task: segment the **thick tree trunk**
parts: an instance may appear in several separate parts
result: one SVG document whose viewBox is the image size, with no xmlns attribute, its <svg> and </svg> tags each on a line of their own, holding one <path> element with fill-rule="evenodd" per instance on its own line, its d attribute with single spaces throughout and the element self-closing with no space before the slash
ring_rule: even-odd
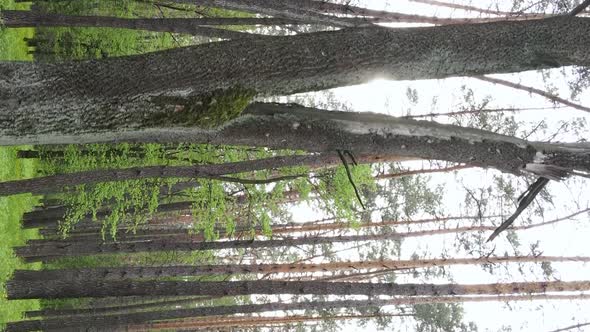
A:
<svg viewBox="0 0 590 332">
<path fill-rule="evenodd" d="M 77 143 L 119 141 L 123 140 L 169 142 L 177 141 L 202 142 L 213 144 L 259 146 L 281 149 L 298 149 L 313 152 L 332 152 L 336 150 L 347 150 L 359 155 L 383 155 L 423 159 L 434 159 L 485 167 L 493 167 L 505 172 L 521 174 L 522 169 L 552 179 L 557 179 L 580 172 L 590 173 L 590 145 L 582 143 L 576 144 L 552 144 L 528 141 L 481 130 L 368 113 L 328 112 L 292 104 L 288 105 L 256 103 L 247 108 L 244 115 L 214 130 L 205 130 L 193 128 L 168 128 L 126 131 L 125 123 L 118 123 L 117 132 L 88 128 L 78 132 L 79 136 L 71 136 L 59 125 L 54 125 L 52 121 L 27 117 L 31 120 L 30 127 L 15 131 L 13 122 L 3 128 L 0 121 L 0 144 L 31 144 L 39 141 L 45 144 L 70 142 L 75 138 Z M 44 129 L 34 127 L 34 123 L 40 124 Z"/>
<path fill-rule="evenodd" d="M 135 281 L 123 280 L 111 281 L 75 279 L 71 280 L 54 280 L 41 281 L 8 281 L 7 286 L 7 299 L 60 298 L 126 296 L 156 296 L 160 295 L 173 296 L 233 296 L 258 294 L 265 295 L 288 294 L 341 295 L 359 295 L 374 296 L 378 295 L 399 296 L 491 295 L 496 295 L 522 293 L 542 293 L 556 291 L 585 291 L 590 290 L 590 281 L 573 281 L 569 282 L 559 281 L 461 285 L 455 284 L 407 284 L 385 283 L 361 283 L 306 281 L 238 281 L 216 282 L 168 281 Z"/>
<path fill-rule="evenodd" d="M 277 303 L 210 307 L 187 309 L 179 309 L 168 311 L 156 311 L 104 316 L 85 316 L 39 320 L 20 321 L 7 324 L 6 332 L 17 331 L 31 331 L 77 327 L 100 326 L 118 326 L 170 319 L 193 317 L 204 317 L 277 311 L 298 310 L 318 310 L 323 309 L 380 307 L 387 305 L 411 305 L 427 303 L 448 303 L 471 302 L 506 301 L 557 300 L 585 300 L 590 299 L 590 294 L 563 295 L 529 294 L 527 295 L 482 296 L 460 296 L 410 297 L 385 300 L 352 300 L 321 302 Z"/>
<path fill-rule="evenodd" d="M 584 32 L 590 28 L 590 18 L 560 17 L 551 19 L 520 22 L 499 22 L 480 24 L 404 29 L 390 29 L 377 26 L 281 37 L 238 40 L 187 47 L 140 55 L 95 61 L 68 62 L 55 64 L 44 63 L 0 62 L 0 120 L 12 124 L 15 134 L 37 128 L 36 134 L 48 132 L 46 127 L 61 121 L 62 134 L 81 134 L 82 126 L 96 126 L 105 129 L 127 120 L 134 122 L 135 127 L 155 113 L 174 113 L 175 106 L 157 107 L 141 96 L 170 95 L 201 95 L 228 88 L 248 88 L 262 95 L 288 94 L 364 83 L 376 77 L 399 80 L 444 78 L 444 77 L 514 72 L 572 65 L 590 65 L 590 55 L 586 52 L 590 39 Z"/>
<path fill-rule="evenodd" d="M 537 263 L 544 262 L 590 262 L 590 257 L 537 256 L 510 256 L 506 257 L 462 258 L 411 260 L 394 260 L 343 262 L 310 264 L 238 264 L 189 266 L 119 267 L 76 269 L 42 270 L 15 270 L 12 280 L 19 281 L 39 281 L 60 279 L 65 280 L 73 279 L 92 280 L 144 279 L 166 277 L 179 277 L 222 274 L 254 274 L 295 273 L 322 272 L 356 270 L 394 270 L 433 267 L 456 265 L 491 264 L 496 264 L 516 262 L 521 263 L 533 262 Z"/>
</svg>

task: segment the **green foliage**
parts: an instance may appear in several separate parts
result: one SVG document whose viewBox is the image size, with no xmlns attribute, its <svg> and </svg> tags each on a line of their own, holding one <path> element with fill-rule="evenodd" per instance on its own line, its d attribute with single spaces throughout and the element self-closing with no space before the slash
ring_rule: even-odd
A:
<svg viewBox="0 0 590 332">
<path fill-rule="evenodd" d="M 329 171 L 322 175 L 316 187 L 318 194 L 321 198 L 322 207 L 336 218 L 349 221 L 353 227 L 359 222 L 358 217 L 358 213 L 362 208 L 356 196 L 355 190 L 350 181 L 344 166 L 340 166 L 333 170 Z M 353 181 L 360 192 L 377 189 L 370 165 L 358 165 L 350 168 Z"/>
<path fill-rule="evenodd" d="M 219 233 L 216 229 L 216 225 L 221 222 L 225 228 L 228 234 L 232 234 L 235 229 L 235 220 L 232 214 L 228 213 L 230 203 L 227 196 L 222 182 L 213 180 L 200 181 L 199 187 L 189 191 L 189 196 L 192 202 L 192 214 L 196 222 L 194 227 L 196 232 L 203 232 L 206 239 L 215 239 L 219 237 Z"/>
<path fill-rule="evenodd" d="M 411 219 L 416 215 L 420 213 L 426 213 L 432 215 L 441 215 L 441 203 L 443 195 L 443 188 L 439 186 L 432 189 L 429 185 L 429 177 L 425 176 L 404 176 L 406 177 L 395 178 L 388 181 L 383 185 L 379 187 L 379 193 L 387 202 L 388 210 L 383 213 L 385 218 L 395 220 L 403 216 L 407 219 Z M 391 173 L 403 172 L 403 170 L 394 165 L 390 165 L 390 169 L 386 172 Z"/>
<path fill-rule="evenodd" d="M 444 303 L 436 303 L 434 304 L 422 304 L 414 305 L 414 317 L 416 321 L 416 331 L 421 332 L 456 332 L 477 331 L 476 327 L 473 323 L 466 324 L 462 322 L 463 318 L 463 309 L 461 304 L 452 303 L 448 304 Z"/>
<path fill-rule="evenodd" d="M 39 61 L 59 61 L 77 59 L 93 59 L 138 54 L 193 44 L 191 37 L 167 33 L 161 33 L 139 30 L 108 28 L 41 28 L 36 29 L 35 37 L 28 42 L 35 48 L 35 59 Z M 161 15 L 173 16 L 168 10 L 156 7 L 149 3 L 128 0 L 116 1 L 106 1 L 85 0 L 81 1 L 46 1 L 36 2 L 37 10 L 42 12 L 75 15 L 113 16 L 126 18 L 141 17 L 153 17 Z"/>
<path fill-rule="evenodd" d="M 165 201 L 188 200 L 192 202 L 192 210 L 195 221 L 193 231 L 203 233 L 207 239 L 215 239 L 219 237 L 219 230 L 224 228 L 224 233 L 232 235 L 236 228 L 236 217 L 246 221 L 244 225 L 250 225 L 253 230 L 260 225 L 263 234 L 270 236 L 271 221 L 283 213 L 281 206 L 284 194 L 287 188 L 297 187 L 308 193 L 305 178 L 293 181 L 293 185 L 288 186 L 282 182 L 256 185 L 252 184 L 239 184 L 240 178 L 262 180 L 275 176 L 308 174 L 309 170 L 301 166 L 273 171 L 263 171 L 234 175 L 236 183 L 227 183 L 215 180 L 200 179 L 192 180 L 195 184 L 190 188 L 171 196 L 169 192 L 173 185 L 187 179 L 168 178 L 164 179 L 149 179 L 109 182 L 65 188 L 63 192 L 57 195 L 69 208 L 61 224 L 61 229 L 64 236 L 81 220 L 90 217 L 97 221 L 97 213 L 107 211 L 106 216 L 101 218 L 103 238 L 110 237 L 115 238 L 118 230 L 124 226 L 132 231 L 156 213 L 159 204 Z M 126 168 L 139 166 L 212 164 L 300 153 L 295 151 L 271 151 L 264 149 L 241 148 L 192 144 L 181 144 L 177 146 L 168 146 L 156 144 L 119 144 L 115 145 L 91 144 L 82 146 L 70 145 L 58 150 L 48 147 L 40 148 L 41 165 L 45 175 L 101 169 Z M 241 194 L 242 198 L 238 200 L 235 194 Z"/>
<path fill-rule="evenodd" d="M 69 208 L 60 226 L 63 236 L 73 228 L 78 221 L 89 215 L 95 220 L 100 209 L 108 208 L 110 213 L 104 218 L 102 232 L 104 238 L 108 234 L 115 239 L 117 229 L 123 222 L 133 228 L 144 222 L 156 211 L 162 186 L 177 183 L 177 179 L 147 179 L 100 183 L 92 185 L 83 185 L 72 188 L 67 188 L 64 194 L 60 196 L 63 201 Z M 89 170 L 141 166 L 149 166 L 170 163 L 165 157 L 166 153 L 161 145 L 154 144 L 132 145 L 124 143 L 116 145 L 94 144 L 79 146 L 70 145 L 65 147 L 62 153 L 56 155 L 53 150 L 41 148 L 40 154 L 43 161 L 42 168 L 45 174 L 65 173 Z"/>
</svg>

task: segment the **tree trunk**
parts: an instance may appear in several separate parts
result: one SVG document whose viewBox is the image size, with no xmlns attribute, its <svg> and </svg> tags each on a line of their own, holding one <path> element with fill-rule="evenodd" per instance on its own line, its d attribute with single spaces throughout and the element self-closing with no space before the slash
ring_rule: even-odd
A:
<svg viewBox="0 0 590 332">
<path fill-rule="evenodd" d="M 484 167 L 493 167 L 505 172 L 521 174 L 523 169 L 532 173 L 552 179 L 559 179 L 573 174 L 590 172 L 590 146 L 584 143 L 570 144 L 553 144 L 538 142 L 530 142 L 517 138 L 471 128 L 398 118 L 369 113 L 329 112 L 291 104 L 287 105 L 256 103 L 247 108 L 244 115 L 215 130 L 203 130 L 192 128 L 176 128 L 173 132 L 168 129 L 125 131 L 120 127 L 121 131 L 114 133 L 88 128 L 84 137 L 77 137 L 77 143 L 119 141 L 171 141 L 204 142 L 212 144 L 258 146 L 279 149 L 298 149 L 313 152 L 332 152 L 336 150 L 347 150 L 359 155 L 384 155 L 422 159 L 435 159 Z M 44 144 L 63 143 L 73 139 L 55 126 L 50 132 L 39 135 L 36 129 L 28 133 L 33 136 L 10 135 L 0 136 L 0 142 L 30 144 L 42 139 Z"/>
<path fill-rule="evenodd" d="M 265 36 L 224 29 L 208 27 L 203 25 L 218 25 L 222 22 L 216 22 L 212 19 L 186 18 L 156 18 L 150 19 L 142 18 L 132 19 L 113 17 L 89 16 L 72 16 L 57 14 L 44 13 L 33 11 L 21 11 L 3 10 L 0 14 L 0 18 L 6 27 L 100 27 L 132 29 L 160 32 L 182 33 L 196 35 L 213 38 L 230 39 L 245 38 L 262 38 Z M 220 21 L 230 21 L 226 19 Z"/>
<path fill-rule="evenodd" d="M 240 0 L 201 0 L 200 4 L 212 7 L 218 7 L 233 10 L 242 11 L 280 17 L 287 17 L 305 23 L 312 23 L 339 26 L 362 26 L 363 18 L 365 25 L 370 24 L 375 18 L 384 22 L 401 23 L 444 24 L 463 24 L 489 22 L 502 20 L 506 18 L 444 18 L 415 15 L 371 9 L 356 6 L 325 1 L 303 0 L 250 0 L 246 1 Z M 546 17 L 542 14 L 523 14 L 510 19 L 518 20 L 539 19 Z M 353 15 L 358 18 L 355 25 L 341 15 Z M 195 4 L 190 0 L 173 0 L 177 2 Z"/>
<path fill-rule="evenodd" d="M 214 319 L 185 319 L 181 321 L 176 321 L 162 322 L 140 325 L 132 325 L 127 327 L 127 331 L 134 332 L 169 329 L 179 330 L 183 329 L 208 328 L 235 327 L 256 327 L 263 326 L 267 324 L 289 324 L 314 321 L 344 320 L 361 319 L 367 319 L 383 317 L 405 317 L 412 316 L 412 313 L 398 314 L 375 313 L 373 314 L 332 315 L 313 316 L 305 315 L 290 315 L 279 317 L 252 316 L 244 317 L 225 317 Z"/>
<path fill-rule="evenodd" d="M 233 281 L 211 282 L 187 281 L 139 281 L 121 280 L 111 281 L 75 279 L 71 280 L 54 279 L 42 281 L 8 281 L 7 286 L 7 299 L 45 299 L 91 297 L 126 296 L 157 296 L 161 295 L 172 296 L 233 296 L 259 294 L 264 295 L 288 294 L 339 295 L 360 295 L 373 296 L 377 295 L 400 296 L 484 295 L 497 295 L 519 293 L 542 293 L 554 291 L 585 291 L 590 290 L 590 281 L 575 281 L 569 282 L 559 281 L 461 285 L 453 284 L 407 284 L 385 283 L 361 283 L 306 281 L 269 281 L 265 280 L 251 281 Z"/>
<path fill-rule="evenodd" d="M 110 242 L 104 243 L 98 239 L 94 241 L 73 241 L 31 240 L 27 246 L 15 247 L 15 254 L 28 262 L 45 261 L 61 257 L 69 257 L 89 255 L 162 251 L 189 251 L 235 249 L 244 248 L 250 249 L 286 247 L 306 245 L 315 245 L 348 242 L 371 241 L 384 241 L 389 240 L 400 241 L 405 238 L 476 231 L 494 231 L 496 226 L 469 226 L 449 229 L 437 229 L 400 233 L 390 232 L 379 234 L 343 235 L 324 237 L 319 237 L 311 235 L 300 237 L 287 237 L 275 240 L 240 240 L 205 242 L 191 240 L 189 235 L 176 237 L 172 236 L 148 238 L 125 242 Z"/>
<path fill-rule="evenodd" d="M 90 185 L 102 182 L 136 180 L 155 178 L 216 179 L 221 181 L 251 184 L 276 182 L 273 178 L 267 179 L 256 179 L 224 177 L 226 175 L 251 172 L 261 170 L 271 170 L 285 167 L 302 166 L 317 170 L 340 165 L 342 162 L 336 153 L 327 153 L 325 154 L 277 156 L 268 158 L 226 163 L 188 166 L 152 166 L 105 170 L 94 170 L 53 175 L 29 179 L 0 182 L 0 195 L 10 195 L 29 192 L 35 194 L 39 194 L 57 192 L 66 187 L 81 185 Z M 400 160 L 397 156 L 373 155 L 361 155 L 358 162 L 365 164 L 375 162 L 385 162 L 391 160 Z M 277 181 L 281 179 L 289 180 L 301 175 L 282 177 L 278 174 Z M 53 215 L 59 214 L 60 210 L 51 210 Z M 40 214 L 47 215 L 41 211 Z"/>
<path fill-rule="evenodd" d="M 58 191 L 65 187 L 81 185 L 90 185 L 102 182 L 135 180 L 155 178 L 182 178 L 217 179 L 230 182 L 232 178 L 222 177 L 225 175 L 294 166 L 322 166 L 328 164 L 341 163 L 340 159 L 334 154 L 330 155 L 301 155 L 283 156 L 239 162 L 205 165 L 183 166 L 159 166 L 137 167 L 114 170 L 95 170 L 61 174 L 22 180 L 0 182 L 0 195 L 10 195 L 29 192 L 34 194 L 38 194 Z M 236 181 L 248 181 L 247 179 L 241 180 Z"/>
<path fill-rule="evenodd" d="M 348 20 L 335 16 L 324 15 L 324 13 L 320 13 L 308 10 L 311 4 L 317 1 L 309 0 L 298 0 L 297 2 L 281 0 L 200 0 L 198 4 L 202 6 L 222 8 L 232 10 L 244 12 L 256 13 L 275 17 L 293 19 L 305 23 L 342 27 L 348 27 L 357 26 L 358 24 L 352 23 Z M 195 2 L 190 0 L 173 0 L 174 2 L 181 3 L 195 4 Z"/>
<path fill-rule="evenodd" d="M 277 311 L 298 310 L 318 310 L 323 309 L 380 307 L 387 305 L 412 305 L 426 303 L 447 303 L 470 302 L 505 301 L 556 300 L 590 299 L 589 294 L 566 295 L 528 294 L 527 295 L 485 296 L 480 297 L 468 296 L 458 296 L 448 297 L 444 296 L 428 297 L 411 297 L 386 300 L 352 300 L 321 302 L 275 303 L 210 307 L 187 309 L 179 309 L 168 311 L 157 311 L 105 316 L 85 316 L 24 321 L 8 323 L 6 331 L 30 331 L 76 327 L 101 326 L 118 326 L 170 319 L 193 317 L 203 317 Z"/>
<path fill-rule="evenodd" d="M 590 108 L 567 100 L 556 95 L 552 93 L 539 89 L 497 78 L 482 76 L 478 76 L 474 78 L 490 83 L 502 85 L 508 87 L 519 90 L 528 92 L 530 94 L 535 94 L 543 97 L 555 103 L 559 103 L 585 112 L 590 112 Z"/>
<path fill-rule="evenodd" d="M 453 265 L 496 264 L 515 262 L 521 263 L 532 262 L 538 263 L 543 262 L 590 262 L 590 257 L 537 256 L 510 256 L 506 257 L 459 258 L 439 259 L 363 261 L 308 264 L 243 264 L 172 266 L 113 267 L 97 268 L 48 270 L 15 270 L 12 280 L 19 281 L 39 281 L 60 279 L 65 280 L 75 279 L 86 280 L 109 280 L 132 279 L 145 279 L 167 277 L 179 277 L 224 274 L 253 274 L 296 273 L 323 272 L 355 270 L 395 270 L 446 266 Z"/>
<path fill-rule="evenodd" d="M 84 130 L 92 126 L 112 131 L 122 121 L 134 122 L 133 128 L 151 126 L 164 121 L 153 114 L 175 114 L 176 105 L 154 105 L 148 96 L 171 95 L 179 96 L 208 94 L 223 89 L 247 89 L 261 95 L 281 95 L 364 83 L 376 77 L 399 80 L 431 79 L 459 76 L 515 72 L 572 65 L 590 65 L 590 55 L 585 51 L 590 39 L 584 32 L 590 29 L 590 18 L 559 17 L 549 19 L 518 22 L 508 21 L 480 24 L 404 29 L 391 29 L 377 26 L 281 37 L 237 40 L 186 47 L 139 55 L 101 60 L 56 63 L 0 62 L 0 120 L 5 124 L 0 134 L 20 136 L 52 132 L 51 127 L 59 126 L 63 134 L 81 136 Z M 15 144 L 4 138 L 2 144 Z M 171 131 L 168 136 L 177 136 Z M 70 142 L 79 142 L 70 137 Z"/>
<path fill-rule="evenodd" d="M 25 316 L 29 318 L 34 317 L 62 316 L 83 315 L 112 314 L 116 313 L 120 314 L 151 309 L 155 309 L 160 310 L 176 308 L 179 306 L 185 306 L 190 305 L 194 307 L 199 302 L 210 300 L 216 297 L 207 296 L 205 297 L 196 297 L 171 300 L 165 300 L 152 302 L 102 307 L 95 307 L 71 309 L 45 309 L 34 311 L 26 311 Z"/>
<path fill-rule="evenodd" d="M 517 16 L 520 14 L 527 14 L 516 12 L 508 12 L 483 8 L 472 6 L 452 3 L 448 2 L 433 0 L 408 0 L 411 2 L 421 3 L 430 5 L 434 6 L 438 6 L 467 11 L 474 12 L 491 15 L 504 16 L 508 18 L 511 16 Z"/>
<path fill-rule="evenodd" d="M 32 211 L 24 214 L 23 221 L 23 228 L 27 229 L 32 228 L 57 226 L 57 221 L 63 218 L 67 210 L 67 207 L 58 207 L 45 210 Z M 183 201 L 179 202 L 162 204 L 158 206 L 157 213 L 183 211 L 189 211 L 193 203 L 192 201 Z M 92 219 L 92 215 L 88 215 L 85 219 L 80 220 L 76 226 L 81 228 L 90 225 L 97 225 Z M 96 215 L 97 219 L 103 218 L 111 213 L 111 211 L 107 209 L 105 210 L 99 210 Z M 129 211 L 129 213 L 133 213 L 133 211 Z"/>
</svg>

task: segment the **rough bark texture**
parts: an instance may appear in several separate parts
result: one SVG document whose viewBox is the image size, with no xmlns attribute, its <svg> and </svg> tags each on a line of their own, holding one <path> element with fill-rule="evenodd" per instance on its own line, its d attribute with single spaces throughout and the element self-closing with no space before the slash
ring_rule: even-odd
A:
<svg viewBox="0 0 590 332">
<path fill-rule="evenodd" d="M 174 107 L 145 110 L 150 103 L 139 95 L 199 95 L 222 89 L 247 87 L 263 95 L 287 94 L 364 83 L 376 77 L 399 80 L 445 78 L 443 77 L 514 72 L 571 65 L 589 65 L 590 57 L 586 51 L 590 43 L 590 36 L 584 33 L 590 28 L 590 18 L 561 17 L 527 22 L 500 22 L 480 24 L 404 29 L 389 29 L 378 26 L 273 38 L 238 40 L 187 47 L 140 55 L 96 61 L 84 61 L 53 64 L 44 63 L 0 62 L 0 125 L 19 118 L 32 126 L 39 126 L 32 121 L 51 116 L 56 121 L 68 122 L 62 129 L 77 123 L 67 118 L 81 119 L 85 111 L 87 123 L 102 124 L 101 128 L 108 128 L 123 119 L 135 116 L 135 123 L 150 116 L 150 112 L 174 111 Z"/>
<path fill-rule="evenodd" d="M 0 122 L 0 144 L 74 143 L 129 141 L 171 142 L 178 141 L 231 145 L 261 146 L 280 149 L 298 149 L 313 152 L 332 152 L 338 150 L 348 150 L 358 155 L 386 155 L 412 158 L 444 160 L 484 167 L 493 167 L 505 172 L 519 174 L 525 169 L 539 175 L 555 179 L 565 176 L 571 171 L 590 172 L 590 146 L 586 144 L 550 144 L 533 142 L 475 129 L 368 113 L 330 112 L 293 105 L 254 103 L 244 111 L 245 115 L 213 130 L 183 127 L 152 129 L 129 129 L 135 122 L 117 121 L 117 117 L 108 121 L 117 126 L 106 129 L 89 122 L 85 128 L 65 127 L 58 120 L 40 119 L 25 115 L 30 121 L 27 126 L 18 126 L 19 122 Z M 536 168 L 528 167 L 535 164 Z"/>
<path fill-rule="evenodd" d="M 43 270 L 15 270 L 12 280 L 21 281 L 39 281 L 55 279 L 108 280 L 156 278 L 165 277 L 178 277 L 214 274 L 240 274 L 299 273 L 341 271 L 354 270 L 381 269 L 393 270 L 455 265 L 488 264 L 497 264 L 515 262 L 523 263 L 530 262 L 590 262 L 590 257 L 535 256 L 509 256 L 507 257 L 462 258 L 415 260 L 354 261 L 350 262 L 321 263 L 315 264 L 237 264 L 192 266 L 114 267 L 78 269 Z"/>
<path fill-rule="evenodd" d="M 76 280 L 12 281 L 7 282 L 7 298 L 12 299 L 56 298 L 127 296 L 156 296 L 160 295 L 173 296 L 232 296 L 258 294 L 274 295 L 279 294 L 349 295 L 358 295 L 375 296 L 379 295 L 400 296 L 434 296 L 457 295 L 496 295 L 520 293 L 542 293 L 556 291 L 585 291 L 590 290 L 590 281 L 576 281 L 566 282 L 560 281 L 538 282 L 527 282 L 461 285 L 455 284 L 406 284 L 384 283 L 362 283 L 307 281 L 237 281 L 215 282 L 167 281 L 131 281 L 125 280 L 111 281 L 74 279 Z"/>
</svg>

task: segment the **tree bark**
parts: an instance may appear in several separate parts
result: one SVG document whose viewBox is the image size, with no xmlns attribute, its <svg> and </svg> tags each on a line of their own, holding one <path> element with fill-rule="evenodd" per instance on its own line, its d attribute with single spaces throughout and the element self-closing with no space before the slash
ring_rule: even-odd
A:
<svg viewBox="0 0 590 332">
<path fill-rule="evenodd" d="M 221 181 L 243 183 L 268 181 L 263 179 L 256 180 L 238 177 L 234 178 L 223 176 L 226 175 L 251 172 L 261 170 L 268 170 L 286 167 L 303 166 L 317 170 L 341 165 L 342 161 L 336 153 L 321 154 L 317 154 L 280 156 L 235 162 L 203 165 L 183 166 L 152 166 L 105 170 L 95 170 L 53 175 L 29 179 L 0 182 L 0 196 L 24 193 L 43 194 L 57 192 L 66 187 L 81 185 L 90 185 L 102 182 L 135 180 L 155 178 L 216 179 Z M 359 156 L 358 162 L 362 164 L 400 160 L 398 156 L 375 155 L 363 155 Z M 55 216 L 59 214 L 61 208 L 49 209 L 50 213 L 38 212 L 44 216 Z M 268 182 L 274 182 L 271 177 Z M 27 218 L 34 214 L 29 213 Z M 292 179 L 287 176 L 285 180 Z M 282 178 L 278 174 L 277 179 Z M 166 185 L 162 189 L 167 189 Z"/>
<path fill-rule="evenodd" d="M 135 122 L 144 121 L 153 112 L 174 113 L 174 107 L 158 107 L 138 96 L 175 95 L 201 95 L 228 88 L 248 88 L 261 95 L 277 95 L 318 90 L 363 83 L 378 77 L 397 80 L 433 79 L 445 77 L 515 72 L 572 65 L 588 65 L 590 58 L 586 51 L 590 38 L 584 32 L 590 28 L 590 19 L 573 17 L 559 17 L 550 19 L 521 22 L 508 21 L 480 24 L 403 29 L 390 29 L 377 26 L 281 37 L 238 40 L 187 47 L 133 56 L 94 61 L 65 62 L 56 64 L 44 63 L 0 62 L 0 120 L 11 123 L 18 131 L 56 123 L 47 119 L 35 124 L 42 116 L 62 122 L 61 127 L 64 133 L 75 134 L 77 126 L 94 124 L 102 128 L 114 126 L 127 118 Z"/>
<path fill-rule="evenodd" d="M 541 96 L 555 103 L 559 103 L 585 112 L 590 112 L 590 107 L 588 107 L 575 103 L 543 90 L 528 86 L 520 84 L 497 78 L 482 76 L 477 76 L 475 78 L 483 81 L 504 86 L 534 94 Z"/>
<path fill-rule="evenodd" d="M 307 8 L 316 1 L 310 0 L 299 0 L 295 2 L 287 0 L 200 0 L 198 4 L 202 6 L 222 8 L 232 10 L 244 12 L 256 13 L 275 17 L 292 19 L 305 23 L 317 24 L 341 27 L 351 27 L 358 25 L 353 23 L 348 20 L 335 16 L 326 15 L 323 13 L 311 11 Z M 173 0 L 174 2 L 181 3 L 195 4 L 195 2 L 190 0 Z"/>
<path fill-rule="evenodd" d="M 201 328 L 243 327 L 257 327 L 269 324 L 276 327 L 276 324 L 292 324 L 304 322 L 318 321 L 362 319 L 367 319 L 383 317 L 405 317 L 414 315 L 411 312 L 394 314 L 381 313 L 366 314 L 338 315 L 324 315 L 320 316 L 300 315 L 288 315 L 280 317 L 251 316 L 247 317 L 225 317 L 217 319 L 187 319 L 179 321 L 160 322 L 142 325 L 132 325 L 127 327 L 127 332 L 140 332 L 152 330 L 173 329 L 178 330 L 190 328 L 190 329 Z"/>
<path fill-rule="evenodd" d="M 334 154 L 330 155 L 303 155 L 281 156 L 255 160 L 218 164 L 186 166 L 158 166 L 138 167 L 123 169 L 86 171 L 74 173 L 68 173 L 15 181 L 0 182 L 0 195 L 10 195 L 29 192 L 35 194 L 49 193 L 58 191 L 65 187 L 81 185 L 90 185 L 102 182 L 134 180 L 156 178 L 185 178 L 208 179 L 218 179 L 224 181 L 230 181 L 224 175 L 242 173 L 260 170 L 273 169 L 284 167 L 301 166 L 309 165 L 311 167 L 340 163 L 339 158 Z"/>
<path fill-rule="evenodd" d="M 73 16 L 57 14 L 45 13 L 34 11 L 22 11 L 4 10 L 0 13 L 0 17 L 5 27 L 101 27 L 131 29 L 161 32 L 182 33 L 213 38 L 231 39 L 244 38 L 263 38 L 263 35 L 259 35 L 237 31 L 210 27 L 202 25 L 221 25 L 222 22 L 232 22 L 228 19 L 192 18 L 140 18 L 132 19 L 115 17 L 93 16 Z M 231 23 L 228 25 L 234 25 L 237 23 Z"/>
<path fill-rule="evenodd" d="M 25 316 L 29 318 L 34 317 L 63 316 L 84 315 L 111 314 L 120 314 L 151 309 L 161 310 L 175 308 L 189 305 L 194 307 L 199 302 L 210 300 L 216 297 L 205 296 L 207 297 L 192 297 L 192 299 L 186 298 L 175 300 L 168 300 L 153 302 L 103 307 L 94 307 L 71 309 L 45 309 L 33 311 L 26 311 Z"/>
<path fill-rule="evenodd" d="M 483 296 L 456 296 L 448 297 L 444 296 L 428 297 L 410 297 L 385 300 L 351 300 L 322 302 L 274 303 L 243 305 L 210 307 L 187 309 L 179 309 L 168 311 L 157 311 L 105 316 L 88 316 L 61 318 L 21 321 L 7 324 L 6 332 L 17 331 L 30 331 L 76 327 L 97 326 L 118 326 L 170 319 L 193 317 L 202 317 L 263 312 L 295 310 L 312 310 L 363 307 L 378 307 L 388 305 L 410 305 L 426 303 L 448 303 L 471 302 L 506 301 L 557 300 L 590 299 L 589 294 L 566 295 L 528 294 L 527 295 Z"/>
<path fill-rule="evenodd" d="M 65 280 L 110 280 L 133 279 L 143 279 L 167 277 L 179 277 L 220 274 L 258 274 L 322 272 L 356 270 L 394 270 L 457 265 L 490 264 L 496 264 L 516 262 L 521 263 L 533 262 L 537 263 L 544 262 L 590 262 L 590 257 L 537 256 L 509 256 L 505 257 L 457 258 L 442 259 L 400 260 L 362 261 L 309 264 L 238 264 L 187 266 L 160 266 L 87 268 L 81 269 L 31 270 L 16 270 L 13 275 L 13 281 L 39 281 L 60 279 Z"/>
<path fill-rule="evenodd" d="M 370 24 L 372 19 L 379 19 L 385 22 L 401 23 L 444 24 L 464 24 L 490 22 L 505 20 L 505 18 L 448 18 L 432 17 L 379 10 L 375 10 L 356 6 L 325 1 L 303 0 L 250 0 L 246 1 L 240 0 L 207 0 L 201 1 L 202 5 L 240 11 L 263 14 L 271 16 L 286 17 L 305 23 L 311 23 L 346 27 L 355 26 L 362 26 L 362 19 L 366 20 L 365 25 Z M 543 14 L 523 14 L 510 19 L 521 20 L 540 19 L 547 16 Z M 346 19 L 343 15 L 354 15 L 357 19 L 356 24 Z M 190 0 L 173 0 L 179 3 L 195 3 Z"/>
<path fill-rule="evenodd" d="M 23 220 L 23 228 L 28 229 L 33 228 L 57 226 L 57 221 L 64 217 L 68 207 L 59 207 L 25 213 Z M 173 203 L 159 204 L 157 212 L 160 213 L 167 212 L 186 211 L 190 210 L 193 203 L 192 201 L 182 201 Z M 79 221 L 77 225 L 78 227 L 82 227 L 90 225 L 97 225 L 92 219 L 92 215 L 88 215 L 85 219 Z M 103 210 L 99 210 L 96 215 L 97 220 L 111 214 L 111 211 L 107 209 Z M 134 211 L 128 211 L 131 213 Z"/>
<path fill-rule="evenodd" d="M 76 279 L 72 280 L 53 280 L 41 281 L 8 281 L 7 286 L 7 299 L 62 298 L 125 296 L 156 296 L 160 295 L 175 296 L 233 296 L 257 294 L 264 295 L 287 294 L 342 295 L 359 295 L 374 296 L 378 295 L 401 296 L 489 295 L 496 295 L 522 293 L 542 293 L 556 291 L 585 291 L 590 290 L 590 281 L 573 281 L 569 282 L 559 281 L 461 285 L 455 284 L 411 284 L 326 282 L 316 281 L 234 281 L 212 282 L 174 281 L 141 281 L 119 280 L 113 281 Z"/>
<path fill-rule="evenodd" d="M 295 237 L 288 237 L 278 240 L 238 240 L 207 242 L 193 241 L 189 235 L 176 237 L 172 236 L 149 238 L 125 242 L 110 242 L 104 243 L 99 240 L 82 242 L 76 241 L 31 240 L 27 246 L 16 247 L 15 252 L 18 256 L 29 262 L 38 261 L 45 261 L 61 257 L 65 257 L 118 253 L 129 253 L 163 251 L 191 251 L 248 248 L 252 249 L 259 248 L 270 248 L 350 242 L 395 240 L 399 241 L 406 238 L 457 233 L 462 232 L 489 231 L 495 230 L 497 226 L 467 226 L 448 229 L 438 229 L 399 233 L 390 232 L 379 234 L 343 235 L 324 237 L 311 236 Z"/>
<path fill-rule="evenodd" d="M 156 130 L 135 130 L 125 131 L 125 124 L 119 123 L 119 131 L 115 132 L 89 128 L 77 133 L 84 136 L 71 136 L 61 131 L 62 127 L 49 125 L 48 132 L 40 133 L 38 128 L 15 132 L 13 128 L 0 131 L 0 143 L 21 144 L 31 144 L 41 140 L 43 144 L 64 143 L 76 138 L 76 143 L 120 141 L 149 141 L 164 142 L 168 141 L 205 142 L 212 144 L 258 146 L 280 149 L 306 150 L 310 152 L 333 152 L 337 150 L 347 150 L 359 155 L 383 155 L 422 159 L 434 159 L 485 167 L 492 167 L 502 171 L 520 175 L 523 170 L 551 179 L 557 180 L 570 175 L 590 173 L 590 145 L 582 143 L 574 144 L 533 142 L 481 130 L 369 113 L 328 112 L 292 104 L 288 105 L 253 103 L 244 111 L 244 115 L 214 130 L 205 130 L 193 128 L 171 128 Z"/>
</svg>

